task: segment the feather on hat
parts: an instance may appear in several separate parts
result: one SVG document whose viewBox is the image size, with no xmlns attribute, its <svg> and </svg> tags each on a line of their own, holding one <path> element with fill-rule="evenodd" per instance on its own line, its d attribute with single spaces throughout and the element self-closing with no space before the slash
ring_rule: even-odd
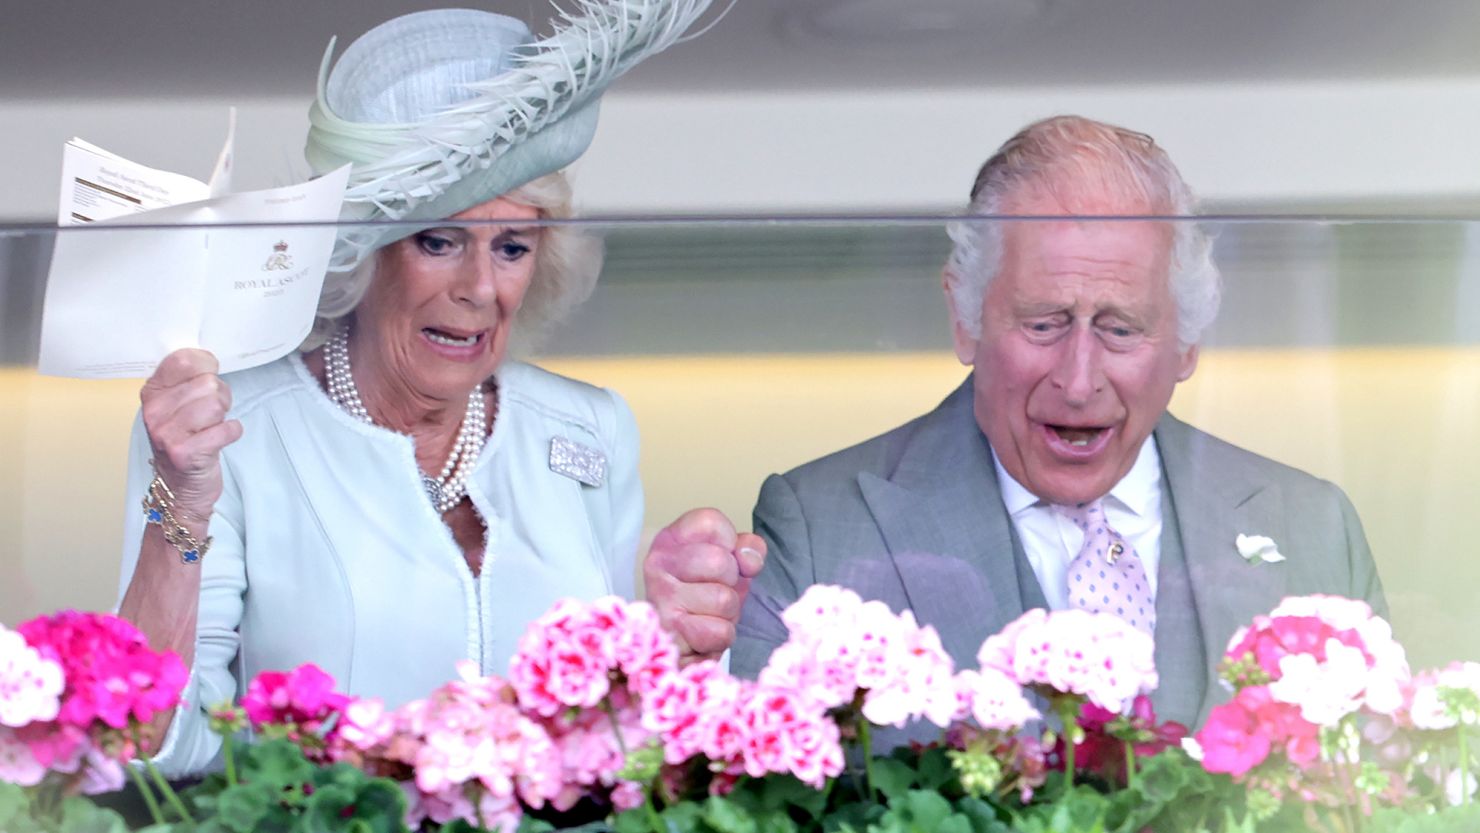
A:
<svg viewBox="0 0 1480 833">
<path fill-rule="evenodd" d="M 606 86 L 637 63 L 677 42 L 709 5 L 711 0 L 576 0 L 575 11 L 559 13 L 552 35 L 537 41 L 521 20 L 489 12 L 455 9 L 415 12 L 383 23 L 354 41 L 334 63 L 332 40 L 321 64 L 317 98 L 311 108 L 306 157 L 316 174 L 353 162 L 341 217 L 345 220 L 440 220 L 571 164 L 589 145 L 596 127 L 597 99 Z M 410 227 L 357 226 L 343 229 L 330 269 L 350 270 L 375 248 L 411 233 Z"/>
</svg>

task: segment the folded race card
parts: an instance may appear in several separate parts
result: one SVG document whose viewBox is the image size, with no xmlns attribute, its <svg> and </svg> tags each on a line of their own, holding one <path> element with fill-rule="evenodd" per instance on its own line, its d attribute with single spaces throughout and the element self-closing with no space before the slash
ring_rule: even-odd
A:
<svg viewBox="0 0 1480 833">
<path fill-rule="evenodd" d="M 172 350 L 195 346 L 215 353 L 223 373 L 267 363 L 292 351 L 309 332 L 336 234 L 334 225 L 294 225 L 337 220 L 349 171 L 348 166 L 300 185 L 228 194 L 233 139 L 230 134 L 209 184 L 139 165 L 76 138 L 64 146 L 59 225 L 44 301 L 39 368 L 43 374 L 84 378 L 147 377 Z"/>
</svg>

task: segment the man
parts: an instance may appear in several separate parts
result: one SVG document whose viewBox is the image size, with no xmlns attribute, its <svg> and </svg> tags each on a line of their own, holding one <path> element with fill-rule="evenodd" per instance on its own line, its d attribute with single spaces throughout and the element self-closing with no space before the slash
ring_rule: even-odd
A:
<svg viewBox="0 0 1480 833">
<path fill-rule="evenodd" d="M 769 546 L 740 618 L 730 663 L 737 674 L 754 675 L 786 635 L 778 613 L 813 583 L 843 584 L 934 626 L 958 665 L 972 666 L 981 641 L 1032 607 L 1081 607 L 1115 613 L 1154 634 L 1161 686 L 1153 698 L 1159 716 L 1197 726 L 1220 695 L 1215 668 L 1233 630 L 1292 594 L 1331 593 L 1366 599 L 1385 614 L 1380 584 L 1358 518 L 1339 488 L 1220 441 L 1165 413 L 1175 385 L 1194 373 L 1202 330 L 1215 316 L 1219 292 L 1206 238 L 1192 223 L 1135 219 L 1071 220 L 957 223 L 944 279 L 957 356 L 974 371 L 937 409 L 886 434 L 765 481 L 755 512 L 755 528 Z M 1192 214 L 1192 198 L 1166 153 L 1147 136 L 1081 118 L 1059 117 L 1029 125 L 983 166 L 970 195 L 972 215 L 1167 217 Z M 1236 543 L 1240 535 L 1267 536 L 1288 559 L 1275 563 L 1246 559 Z"/>
</svg>

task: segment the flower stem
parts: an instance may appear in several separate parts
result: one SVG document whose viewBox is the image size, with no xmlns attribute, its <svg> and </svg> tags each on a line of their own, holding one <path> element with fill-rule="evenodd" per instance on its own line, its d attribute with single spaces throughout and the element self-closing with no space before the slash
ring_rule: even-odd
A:
<svg viewBox="0 0 1480 833">
<path fill-rule="evenodd" d="M 648 791 L 644 798 L 644 805 L 649 824 L 655 833 L 665 833 L 666 827 L 660 815 L 654 806 L 651 795 L 651 791 Z"/>
<path fill-rule="evenodd" d="M 1135 789 L 1137 773 L 1136 762 L 1136 756 L 1134 746 L 1129 740 L 1122 741 L 1124 750 L 1127 789 Z"/>
<path fill-rule="evenodd" d="M 146 759 L 145 765 L 160 791 L 175 812 L 179 815 L 181 820 L 188 823 L 192 821 L 192 817 L 177 793 L 170 785 L 159 770 L 150 760 Z"/>
<path fill-rule="evenodd" d="M 1461 801 L 1461 806 L 1468 806 L 1470 802 L 1470 791 L 1469 787 L 1470 773 L 1470 762 L 1467 744 L 1467 725 L 1462 722 L 1459 726 L 1458 739 L 1458 745 Z"/>
<path fill-rule="evenodd" d="M 618 747 L 624 758 L 624 762 L 628 758 L 629 754 L 616 712 L 609 699 L 604 698 L 602 701 L 602 707 L 609 719 Z"/>
<path fill-rule="evenodd" d="M 152 758 L 144 757 L 143 762 L 150 776 L 157 786 L 161 794 L 175 813 L 179 815 L 181 822 L 192 823 L 192 817 L 175 791 L 154 764 Z M 135 749 L 143 750 L 137 727 L 135 725 L 132 732 Z"/>
<path fill-rule="evenodd" d="M 228 732 L 222 735 L 223 743 L 223 752 L 225 767 L 224 772 L 228 785 L 233 787 L 238 785 L 238 781 L 234 758 L 234 743 L 233 734 Z"/>
<path fill-rule="evenodd" d="M 872 802 L 877 803 L 878 798 L 872 773 L 872 749 L 869 722 L 860 715 L 858 719 L 858 733 L 863 755 L 864 775 L 868 797 Z"/>
<path fill-rule="evenodd" d="M 148 808 L 156 824 L 162 825 L 166 823 L 160 806 L 152 791 L 137 768 L 125 763 L 125 768 L 135 783 L 136 787 Z"/>
<path fill-rule="evenodd" d="M 1057 703 L 1057 708 L 1061 721 L 1061 727 L 1065 750 L 1065 774 L 1063 794 L 1066 798 L 1073 787 L 1076 768 L 1076 753 L 1075 730 L 1077 725 L 1078 703 L 1071 697 L 1059 697 Z"/>
</svg>

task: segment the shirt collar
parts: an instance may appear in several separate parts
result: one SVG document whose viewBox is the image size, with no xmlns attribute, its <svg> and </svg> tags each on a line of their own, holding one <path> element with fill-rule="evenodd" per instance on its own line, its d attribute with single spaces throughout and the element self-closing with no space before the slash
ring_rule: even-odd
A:
<svg viewBox="0 0 1480 833">
<path fill-rule="evenodd" d="M 1131 469 L 1110 491 L 1109 496 L 1129 511 L 1141 517 L 1150 517 L 1157 510 L 1160 500 L 1160 471 L 1159 456 L 1154 436 L 1149 436 L 1143 444 Z M 1016 517 L 1021 513 L 1037 505 L 1047 505 L 1009 474 L 1003 466 L 996 452 L 992 449 L 992 457 L 1003 502 L 1010 516 Z"/>
</svg>

